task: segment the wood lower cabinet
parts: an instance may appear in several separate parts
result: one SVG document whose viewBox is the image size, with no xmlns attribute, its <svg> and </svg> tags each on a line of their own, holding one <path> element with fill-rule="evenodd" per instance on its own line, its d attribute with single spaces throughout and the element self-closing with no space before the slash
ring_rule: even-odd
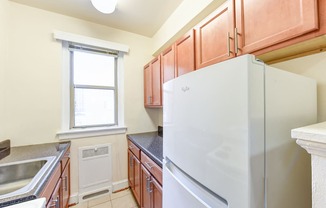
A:
<svg viewBox="0 0 326 208">
<path fill-rule="evenodd" d="M 140 204 L 141 200 L 141 180 L 140 173 L 141 175 L 140 168 L 140 162 L 138 158 L 134 155 L 130 149 L 128 151 L 128 177 L 129 185 L 136 199 L 138 204 Z M 136 148 L 135 146 L 134 148 Z M 138 150 L 139 152 L 139 149 Z"/>
<path fill-rule="evenodd" d="M 46 207 L 49 208 L 61 208 L 62 206 L 60 196 L 61 198 L 61 191 L 60 193 L 61 187 L 61 179 L 58 180 L 60 181 L 58 181 L 52 194 L 51 197 L 48 202 Z"/>
<path fill-rule="evenodd" d="M 162 169 L 144 153 L 142 151 L 141 154 L 141 186 L 142 184 L 141 191 L 141 207 L 144 208 L 161 208 L 162 206 Z"/>
<path fill-rule="evenodd" d="M 128 139 L 128 147 L 129 145 L 128 154 L 128 178 L 129 184 L 134 195 L 141 208 L 162 208 L 162 168 L 160 167 L 154 162 L 134 144 Z M 137 159 L 136 155 L 140 156 L 140 160 Z"/>
<path fill-rule="evenodd" d="M 141 202 L 141 208 L 151 208 L 151 193 L 152 191 L 150 186 L 151 176 L 150 172 L 142 165 L 141 166 Z"/>
<path fill-rule="evenodd" d="M 45 197 L 47 200 L 47 208 L 66 208 L 69 206 L 70 190 L 70 149 L 68 149 L 61 160 L 59 165 L 57 165 L 45 187 L 42 192 L 41 191 L 40 197 Z"/>
<path fill-rule="evenodd" d="M 67 208 L 69 204 L 70 190 L 70 160 L 68 160 L 63 170 L 62 169 L 61 179 L 62 183 L 61 188 L 61 194 L 62 208 Z"/>
</svg>

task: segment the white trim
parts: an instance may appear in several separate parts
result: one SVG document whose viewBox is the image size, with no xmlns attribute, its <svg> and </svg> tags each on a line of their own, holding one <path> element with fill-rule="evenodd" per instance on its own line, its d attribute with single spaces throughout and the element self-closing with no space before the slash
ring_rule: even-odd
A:
<svg viewBox="0 0 326 208">
<path fill-rule="evenodd" d="M 127 127 L 104 127 L 106 128 L 100 127 L 99 128 L 95 128 L 77 129 L 72 129 L 67 131 L 63 131 L 57 132 L 57 135 L 60 140 L 64 140 L 81 138 L 99 136 L 109 135 L 118 134 L 125 134 L 127 130 Z"/>
<path fill-rule="evenodd" d="M 112 187 L 113 185 L 112 192 L 114 192 L 119 191 L 125 189 L 129 187 L 129 184 L 127 179 L 123 180 L 122 180 L 115 182 L 113 182 Z"/>
<path fill-rule="evenodd" d="M 54 31 L 53 34 L 54 39 L 59 40 L 67 41 L 93 46 L 99 47 L 107 49 L 115 50 L 127 53 L 129 52 L 129 46 L 122 44 L 117 43 L 103 40 L 74 34 L 60 31 Z"/>
</svg>

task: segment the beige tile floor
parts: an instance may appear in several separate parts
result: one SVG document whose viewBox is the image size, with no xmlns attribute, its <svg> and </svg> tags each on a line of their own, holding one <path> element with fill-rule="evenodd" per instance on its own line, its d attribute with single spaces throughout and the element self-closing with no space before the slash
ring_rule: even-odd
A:
<svg viewBox="0 0 326 208">
<path fill-rule="evenodd" d="M 114 193 L 110 196 L 101 197 L 81 204 L 78 204 L 78 206 L 73 206 L 72 208 L 78 207 L 79 208 L 138 208 L 138 206 L 130 190 L 128 188 L 127 190 L 121 191 L 117 193 Z"/>
</svg>

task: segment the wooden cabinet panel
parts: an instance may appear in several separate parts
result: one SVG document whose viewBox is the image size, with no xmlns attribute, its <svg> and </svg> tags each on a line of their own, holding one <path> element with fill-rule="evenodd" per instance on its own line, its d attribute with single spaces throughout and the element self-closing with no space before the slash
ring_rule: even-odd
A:
<svg viewBox="0 0 326 208">
<path fill-rule="evenodd" d="M 160 56 L 159 56 L 153 60 L 151 64 L 152 66 L 152 105 L 156 106 L 160 106 L 162 105 L 161 92 L 161 67 Z"/>
<path fill-rule="evenodd" d="M 139 203 L 141 199 L 140 198 L 141 190 L 141 186 L 140 169 L 141 165 L 139 160 L 135 158 L 134 161 L 134 194 L 136 198 L 136 199 L 138 202 Z"/>
<path fill-rule="evenodd" d="M 53 191 L 53 188 L 52 190 L 53 192 L 49 201 L 47 205 L 47 208 L 61 208 L 62 206 L 62 204 L 60 204 L 61 200 L 60 199 L 60 191 L 61 183 L 61 179 L 58 180 L 60 181 L 57 181 L 56 185 Z"/>
<path fill-rule="evenodd" d="M 141 202 L 141 208 L 151 208 L 151 192 L 150 187 L 151 175 L 147 169 L 142 165 L 141 166 Z"/>
<path fill-rule="evenodd" d="M 61 195 L 60 199 L 61 199 L 62 208 L 67 208 L 69 204 L 70 190 L 70 160 L 68 160 L 64 169 L 62 172 L 61 181 L 62 181 L 61 190 Z"/>
<path fill-rule="evenodd" d="M 138 203 L 140 203 L 141 185 L 140 166 L 140 162 L 133 153 L 132 153 L 130 149 L 128 151 L 128 177 L 129 185 Z"/>
<path fill-rule="evenodd" d="M 236 24 L 239 41 L 239 47 L 240 49 L 239 54 L 247 54 L 273 45 L 299 36 L 314 30 L 318 29 L 318 13 L 317 0 L 266 0 L 262 1 L 254 0 L 236 0 Z"/>
<path fill-rule="evenodd" d="M 138 160 L 140 160 L 140 149 L 134 144 L 129 140 L 128 141 L 128 147 L 131 152 L 135 155 Z"/>
<path fill-rule="evenodd" d="M 48 204 L 50 200 L 53 192 L 54 191 L 56 186 L 57 186 L 57 182 L 59 181 L 61 174 L 61 167 L 62 166 L 58 165 L 53 172 L 53 173 L 51 177 L 45 186 L 41 194 L 40 193 L 40 197 L 45 197 L 47 201 Z"/>
<path fill-rule="evenodd" d="M 195 27 L 196 35 L 196 69 L 197 69 L 219 62 L 236 56 L 233 50 L 234 46 L 234 36 L 233 32 L 235 27 L 234 14 L 234 0 L 229 0 L 222 5 L 214 12 L 206 18 L 200 23 Z"/>
<path fill-rule="evenodd" d="M 175 57 L 176 67 L 175 65 L 176 71 L 176 76 L 180 76 L 187 73 L 191 72 L 195 70 L 195 41 L 194 30 L 191 30 L 177 41 L 176 40 L 175 47 Z"/>
<path fill-rule="evenodd" d="M 162 107 L 162 97 L 161 86 L 162 82 L 161 77 L 161 67 L 160 56 L 157 57 L 148 64 L 144 66 L 144 103 L 145 107 Z"/>
<path fill-rule="evenodd" d="M 153 201 L 152 199 L 153 208 L 162 208 L 162 186 L 154 179 L 156 178 L 152 178 L 151 184 L 152 186 L 152 195 Z"/>
<path fill-rule="evenodd" d="M 161 54 L 161 64 L 162 82 L 164 83 L 176 77 L 175 66 L 175 47 L 176 46 L 172 45 Z"/>
<path fill-rule="evenodd" d="M 151 68 L 150 64 L 147 64 L 144 68 L 144 102 L 145 106 L 150 106 L 152 102 L 152 87 Z"/>
<path fill-rule="evenodd" d="M 141 154 L 141 161 L 142 163 L 159 182 L 161 185 L 162 183 L 162 169 L 145 154 L 142 151 Z"/>
</svg>

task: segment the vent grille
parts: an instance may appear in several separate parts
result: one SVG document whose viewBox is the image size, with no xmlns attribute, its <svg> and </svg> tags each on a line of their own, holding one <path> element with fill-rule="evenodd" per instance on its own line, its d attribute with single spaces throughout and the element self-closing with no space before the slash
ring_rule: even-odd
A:
<svg viewBox="0 0 326 208">
<path fill-rule="evenodd" d="M 89 149 L 84 149 L 82 152 L 82 158 L 84 159 L 86 158 L 98 156 L 105 155 L 109 154 L 109 150 L 108 146 L 103 146 L 105 147 L 101 147 Z"/>
</svg>

